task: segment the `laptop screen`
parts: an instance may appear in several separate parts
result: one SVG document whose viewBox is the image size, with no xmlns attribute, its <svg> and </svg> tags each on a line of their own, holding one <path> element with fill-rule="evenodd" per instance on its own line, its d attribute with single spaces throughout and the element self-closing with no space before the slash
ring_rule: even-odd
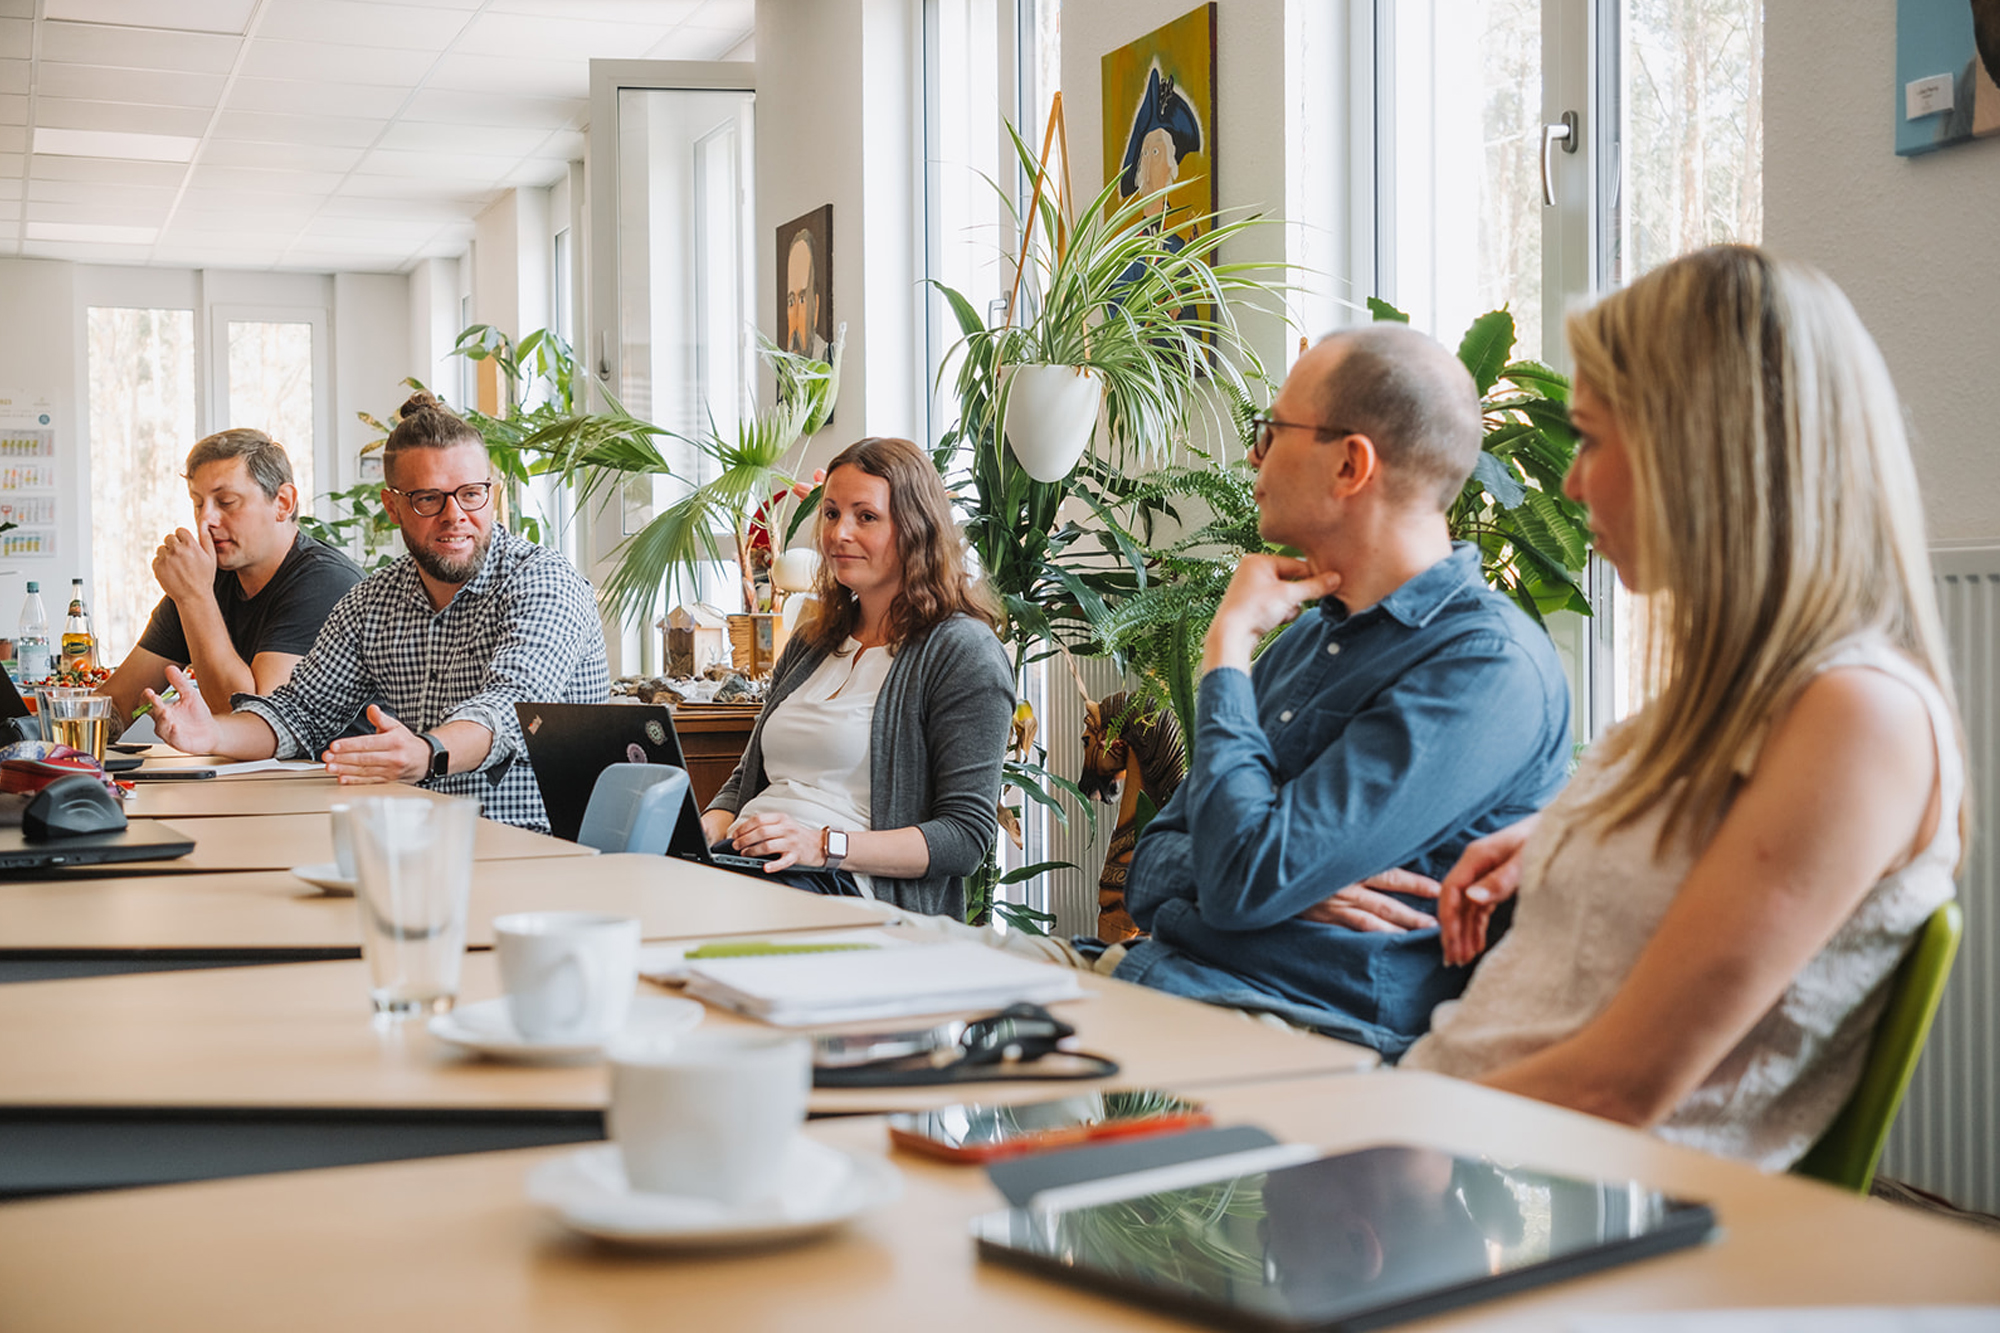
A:
<svg viewBox="0 0 2000 1333">
<path fill-rule="evenodd" d="M 686 764 L 669 708 L 661 705 L 617 704 L 518 703 L 514 707 L 554 836 L 575 841 L 597 778 L 609 765 L 626 762 L 671 765 L 685 770 Z"/>
</svg>

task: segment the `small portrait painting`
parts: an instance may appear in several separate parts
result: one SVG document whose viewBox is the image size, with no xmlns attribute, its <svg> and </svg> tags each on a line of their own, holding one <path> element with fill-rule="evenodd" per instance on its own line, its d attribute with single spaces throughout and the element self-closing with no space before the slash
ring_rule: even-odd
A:
<svg viewBox="0 0 2000 1333">
<path fill-rule="evenodd" d="M 834 327 L 831 284 L 832 274 L 831 251 L 832 205 L 828 204 L 778 227 L 776 239 L 777 314 L 775 340 L 786 351 L 820 360 L 827 358 Z"/>
<path fill-rule="evenodd" d="M 1173 250 L 1194 238 L 1175 219 L 1212 213 L 1218 204 L 1215 183 L 1215 6 L 1211 2 L 1103 56 L 1101 64 L 1105 163 L 1118 164 L 1119 202 L 1154 195 L 1145 209 L 1169 235 Z"/>
</svg>

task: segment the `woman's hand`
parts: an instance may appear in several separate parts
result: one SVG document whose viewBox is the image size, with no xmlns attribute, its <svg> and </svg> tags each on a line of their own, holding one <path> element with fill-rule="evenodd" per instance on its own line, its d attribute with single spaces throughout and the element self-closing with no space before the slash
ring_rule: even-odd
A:
<svg viewBox="0 0 2000 1333">
<path fill-rule="evenodd" d="M 1436 919 L 1388 895 L 1392 893 L 1435 899 L 1440 895 L 1440 883 L 1415 872 L 1395 867 L 1342 889 L 1300 914 L 1301 919 L 1327 924 L 1340 925 L 1356 931 L 1384 933 L 1402 933 L 1438 925 Z"/>
<path fill-rule="evenodd" d="M 724 839 L 735 819 L 734 812 L 717 808 L 704 811 L 700 817 L 700 822 L 706 844 L 712 847 L 718 842 Z"/>
<path fill-rule="evenodd" d="M 737 823 L 733 831 L 732 844 L 743 855 L 777 857 L 764 866 L 765 873 L 775 873 L 796 865 L 813 868 L 823 865 L 822 830 L 819 826 L 807 826 L 788 815 L 777 813 L 762 813 L 749 816 Z"/>
<path fill-rule="evenodd" d="M 177 667 L 170 665 L 165 668 L 167 679 L 179 697 L 170 701 L 148 688 L 143 695 L 151 707 L 157 733 L 163 742 L 184 753 L 201 755 L 216 753 L 220 740 L 219 729 L 194 680 Z"/>
<path fill-rule="evenodd" d="M 1468 966 L 1487 946 L 1487 929 L 1494 910 L 1518 891 L 1522 869 L 1521 852 L 1540 817 L 1538 813 L 1469 844 L 1440 886 L 1437 904 L 1444 960 L 1448 966 Z"/>
</svg>

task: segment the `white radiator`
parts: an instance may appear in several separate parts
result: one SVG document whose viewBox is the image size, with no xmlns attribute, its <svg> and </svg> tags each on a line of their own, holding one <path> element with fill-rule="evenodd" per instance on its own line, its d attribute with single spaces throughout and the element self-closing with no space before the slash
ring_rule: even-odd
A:
<svg viewBox="0 0 2000 1333">
<path fill-rule="evenodd" d="M 2000 547 L 1933 552 L 1936 585 L 1967 742 L 1974 836 L 1959 882 L 1966 932 L 1932 1033 L 1885 1152 L 1881 1172 L 1944 1195 L 1964 1207 L 2000 1213 L 2000 1021 L 2000 857 Z"/>
<path fill-rule="evenodd" d="M 1053 819 L 1025 819 L 1028 846 L 1023 862 L 1067 861 L 1076 867 L 1039 878 L 1047 897 L 1030 904 L 1053 912 L 1058 920 L 1053 932 L 1059 937 L 1096 934 L 1098 880 L 1117 817 L 1118 804 L 1097 803 L 1095 836 L 1088 820 L 1072 807 L 1067 828 Z M 1040 742 L 1048 747 L 1047 764 L 1052 771 L 1074 782 L 1081 774 L 1084 715 L 1082 698 L 1068 669 L 1057 659 L 1049 659 L 1030 668 L 1027 690 L 1041 720 Z M 1127 687 L 1108 659 L 1078 659 L 1076 665 L 1086 687 L 1095 699 Z M 1029 804 L 1026 810 L 1037 814 L 1040 808 Z"/>
</svg>

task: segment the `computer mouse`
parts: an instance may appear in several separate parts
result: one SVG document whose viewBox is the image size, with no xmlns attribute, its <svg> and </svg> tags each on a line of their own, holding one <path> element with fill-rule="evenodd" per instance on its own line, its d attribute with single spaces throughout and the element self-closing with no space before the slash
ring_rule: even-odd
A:
<svg viewBox="0 0 2000 1333">
<path fill-rule="evenodd" d="M 32 797 L 22 814 L 23 837 L 30 842 L 120 831 L 127 828 L 127 818 L 120 801 L 101 781 L 83 774 L 58 778 Z"/>
</svg>

